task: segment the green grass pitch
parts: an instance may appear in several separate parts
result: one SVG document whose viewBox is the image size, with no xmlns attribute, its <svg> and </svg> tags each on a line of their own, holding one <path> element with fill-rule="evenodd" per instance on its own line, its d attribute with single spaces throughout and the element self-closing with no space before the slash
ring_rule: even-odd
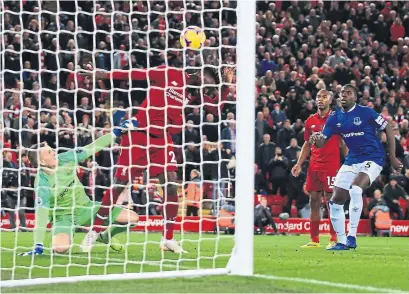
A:
<svg viewBox="0 0 409 294">
<path fill-rule="evenodd" d="M 308 236 L 255 236 L 254 253 L 256 274 L 292 278 L 299 278 L 298 280 L 268 279 L 256 277 L 221 276 L 192 278 L 106 281 L 98 282 L 87 282 L 8 288 L 1 289 L 2 293 L 15 292 L 28 292 L 79 293 L 90 292 L 113 293 L 130 292 L 153 293 L 157 292 L 186 293 L 210 292 L 215 293 L 239 292 L 243 293 L 300 292 L 371 292 L 370 289 L 340 287 L 334 283 L 400 290 L 409 293 L 409 245 L 408 238 L 380 238 L 358 237 L 358 249 L 345 252 L 327 252 L 324 247 L 313 249 L 300 249 L 300 246 L 308 241 Z M 1 280 L 47 277 L 72 276 L 92 274 L 147 272 L 151 271 L 221 267 L 225 266 L 233 244 L 233 236 L 206 234 L 185 234 L 183 247 L 190 252 L 179 259 L 179 255 L 161 252 L 158 247 L 161 234 L 153 233 L 145 234 L 131 233 L 128 241 L 129 245 L 124 253 L 116 253 L 103 244 L 96 247 L 91 255 L 80 253 L 77 245 L 73 247 L 71 254 L 64 256 L 52 256 L 20 257 L 15 254 L 32 246 L 32 233 L 18 233 L 18 237 L 13 233 L 1 231 Z M 84 235 L 79 233 L 75 237 L 75 243 L 79 244 Z M 311 280 L 329 282 L 325 285 L 311 282 Z M 127 236 L 123 234 L 118 237 L 126 241 Z M 327 237 L 323 236 L 321 241 L 326 241 Z M 46 242 L 50 243 L 50 235 Z"/>
</svg>

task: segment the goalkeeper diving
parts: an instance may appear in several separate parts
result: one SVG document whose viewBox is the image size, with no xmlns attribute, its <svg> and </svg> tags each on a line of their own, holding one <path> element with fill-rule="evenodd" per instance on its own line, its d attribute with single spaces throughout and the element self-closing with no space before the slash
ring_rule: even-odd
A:
<svg viewBox="0 0 409 294">
<path fill-rule="evenodd" d="M 34 184 L 36 197 L 35 208 L 34 249 L 28 252 L 20 253 L 20 255 L 43 255 L 45 237 L 48 223 L 52 223 L 52 242 L 51 249 L 56 253 L 64 253 L 68 251 L 72 243 L 74 233 L 77 227 L 89 227 L 100 207 L 100 203 L 91 201 L 85 191 L 84 187 L 78 178 L 76 172 L 78 164 L 109 145 L 124 132 L 135 129 L 139 124 L 135 118 L 122 122 L 121 127 L 115 129 L 110 133 L 99 138 L 87 146 L 59 154 L 45 143 L 32 146 L 29 155 L 32 165 L 39 168 Z M 135 212 L 115 206 L 111 212 L 112 223 L 119 224 L 123 226 L 110 226 L 109 217 L 103 225 L 110 227 L 100 234 L 97 241 L 107 244 L 114 250 L 119 251 L 123 250 L 123 245 L 113 236 L 127 230 L 127 223 L 136 224 L 138 216 Z"/>
</svg>

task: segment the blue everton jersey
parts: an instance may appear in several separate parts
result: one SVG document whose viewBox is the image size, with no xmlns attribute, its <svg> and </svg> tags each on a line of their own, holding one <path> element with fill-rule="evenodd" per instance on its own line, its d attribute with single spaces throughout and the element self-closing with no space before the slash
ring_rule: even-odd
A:
<svg viewBox="0 0 409 294">
<path fill-rule="evenodd" d="M 325 139 L 329 139 L 332 135 L 337 134 L 341 135 L 349 149 L 349 152 L 344 164 L 349 165 L 360 163 L 367 161 L 372 161 L 383 167 L 385 160 L 385 154 L 383 146 L 377 134 L 377 130 L 384 130 L 388 123 L 377 113 L 372 108 L 361 106 L 357 104 L 347 112 L 339 109 L 330 115 L 322 132 Z"/>
</svg>

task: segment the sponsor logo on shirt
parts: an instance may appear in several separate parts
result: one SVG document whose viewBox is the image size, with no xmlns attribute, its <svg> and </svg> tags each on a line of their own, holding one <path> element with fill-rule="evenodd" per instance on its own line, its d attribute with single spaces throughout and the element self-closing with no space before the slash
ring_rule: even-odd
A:
<svg viewBox="0 0 409 294">
<path fill-rule="evenodd" d="M 336 125 L 338 128 L 341 127 L 341 123 L 337 123 Z"/>
<path fill-rule="evenodd" d="M 168 88 L 166 91 L 166 97 L 167 97 L 171 99 L 175 100 L 182 104 L 184 103 L 184 96 L 176 91 L 172 88 Z"/>
<path fill-rule="evenodd" d="M 75 182 L 75 180 L 73 180 L 60 194 L 59 196 L 62 197 L 66 196 L 65 195 L 68 191 L 70 187 L 72 187 Z"/>
<path fill-rule="evenodd" d="M 352 133 L 343 134 L 341 135 L 345 138 L 360 136 L 363 136 L 364 134 L 364 132 L 350 132 Z"/>
</svg>

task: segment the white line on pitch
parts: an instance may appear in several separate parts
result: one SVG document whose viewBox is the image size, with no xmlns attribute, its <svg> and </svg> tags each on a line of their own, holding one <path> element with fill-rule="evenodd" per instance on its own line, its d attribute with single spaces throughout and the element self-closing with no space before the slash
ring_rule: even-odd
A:
<svg viewBox="0 0 409 294">
<path fill-rule="evenodd" d="M 62 257 L 86 260 L 98 260 L 108 262 L 113 262 L 126 263 L 142 265 L 159 266 L 171 268 L 173 268 L 177 267 L 181 269 L 193 269 L 195 268 L 174 264 L 166 264 L 162 263 L 165 261 L 144 261 L 146 262 L 138 261 L 133 261 L 120 259 L 112 258 L 90 257 L 90 258 L 83 256 L 79 256 L 63 254 L 55 254 L 52 256 L 57 257 Z M 170 260 L 166 260 L 166 262 L 172 262 L 176 263 L 177 261 Z M 47 254 L 43 254 L 43 255 L 52 257 L 50 256 L 52 255 Z M 181 261 L 184 262 L 188 262 L 188 260 L 184 260 L 186 261 Z"/>
<path fill-rule="evenodd" d="M 406 291 L 393 289 L 373 287 L 371 286 L 365 286 L 350 284 L 331 282 L 305 278 L 285 277 L 275 276 L 271 275 L 267 275 L 255 274 L 254 277 L 272 280 L 279 280 L 286 281 L 303 283 L 308 284 L 322 285 L 347 289 L 367 291 L 375 292 L 392 293 L 409 293 Z"/>
</svg>

